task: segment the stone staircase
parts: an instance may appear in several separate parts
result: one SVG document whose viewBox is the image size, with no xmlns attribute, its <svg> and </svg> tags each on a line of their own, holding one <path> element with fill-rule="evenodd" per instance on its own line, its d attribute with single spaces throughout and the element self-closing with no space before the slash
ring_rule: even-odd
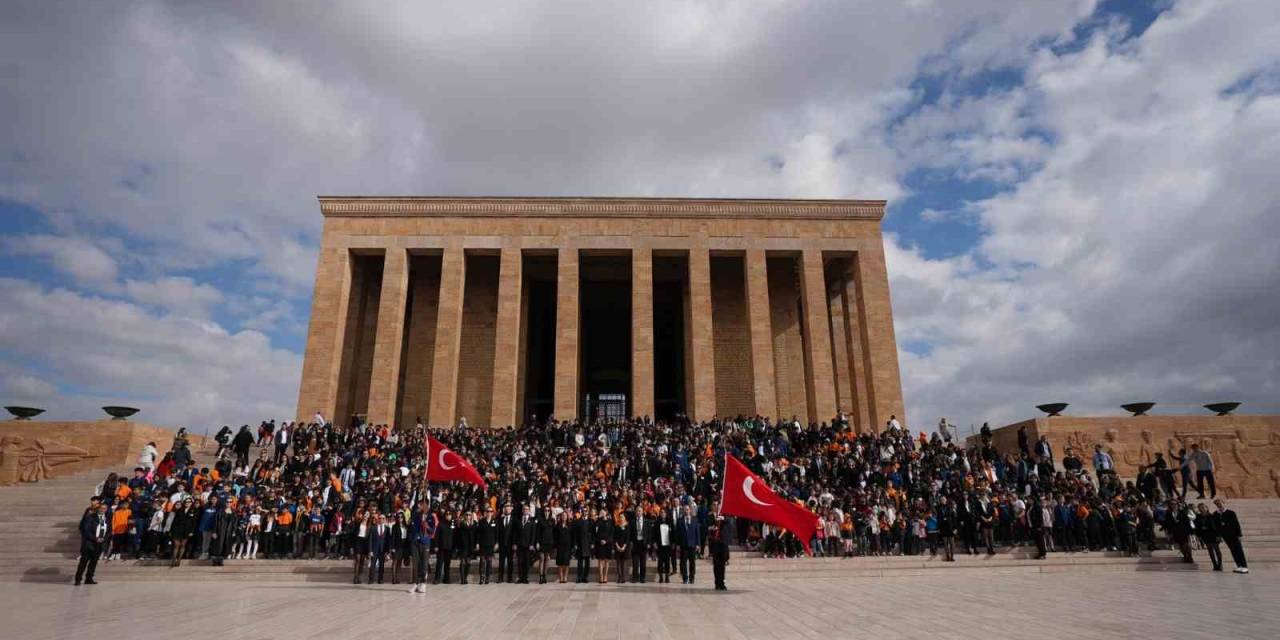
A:
<svg viewBox="0 0 1280 640">
<path fill-rule="evenodd" d="M 980 572 L 984 574 L 1125 571 L 1166 571 L 1209 570 L 1206 552 L 1195 550 L 1196 564 L 1184 564 L 1175 552 L 1163 550 L 1132 559 L 1110 552 L 1051 553 L 1045 561 L 1032 559 L 1034 548 L 1002 549 L 996 555 L 957 555 L 955 563 L 942 562 L 941 557 L 917 556 L 769 559 L 747 552 L 735 553 L 729 569 L 734 578 L 845 578 L 931 575 L 941 571 Z M 74 573 L 79 545 L 76 524 L 92 490 L 108 473 L 104 470 L 48 480 L 41 483 L 0 488 L 0 581 L 69 582 Z M 351 562 L 334 560 L 227 560 L 224 567 L 213 567 L 208 561 L 184 561 L 182 568 L 170 569 L 167 561 L 100 561 L 97 574 L 103 582 L 170 580 L 348 582 L 351 577 Z M 1251 568 L 1266 570 L 1280 561 L 1280 500 L 1232 500 L 1246 532 L 1245 546 Z M 709 583 L 710 562 L 703 560 L 698 570 Z M 1233 566 L 1223 546 L 1228 571 Z M 409 571 L 402 568 L 402 581 Z"/>
</svg>

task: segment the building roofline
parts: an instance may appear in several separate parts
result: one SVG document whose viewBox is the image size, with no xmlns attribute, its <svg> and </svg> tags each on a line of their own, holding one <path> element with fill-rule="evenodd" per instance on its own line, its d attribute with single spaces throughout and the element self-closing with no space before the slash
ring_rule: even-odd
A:
<svg viewBox="0 0 1280 640">
<path fill-rule="evenodd" d="M 886 204 L 886 200 L 685 198 L 647 197 L 459 197 L 437 196 L 387 197 L 377 196 L 318 196 L 322 214 L 327 217 L 530 217 L 714 218 L 853 219 L 882 220 Z"/>
</svg>

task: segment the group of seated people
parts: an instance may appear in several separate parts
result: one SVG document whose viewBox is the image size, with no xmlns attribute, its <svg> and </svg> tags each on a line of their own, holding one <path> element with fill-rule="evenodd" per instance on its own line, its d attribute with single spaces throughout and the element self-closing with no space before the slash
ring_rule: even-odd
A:
<svg viewBox="0 0 1280 640">
<path fill-rule="evenodd" d="M 1228 544 L 1239 570 L 1245 568 L 1238 519 L 1220 503 L 1215 512 L 1146 486 L 1141 489 L 1104 468 L 1090 475 L 1072 451 L 1060 462 L 1031 450 L 998 453 L 987 432 L 969 448 L 951 440 L 950 432 L 911 434 L 892 419 L 882 431 L 857 433 L 842 415 L 818 425 L 750 416 L 695 423 L 681 416 L 660 422 L 644 418 L 586 423 L 549 419 L 505 429 L 401 427 L 363 424 L 342 427 L 318 416 L 311 423 L 262 423 L 256 431 L 223 429 L 213 460 L 196 462 L 183 431 L 159 463 L 147 452 L 131 477 L 109 476 L 97 492 L 111 529 L 105 559 L 164 558 L 177 567 L 184 559 L 341 558 L 353 561 L 353 581 L 400 581 L 401 570 L 417 590 L 427 581 L 468 580 L 473 559 L 480 583 L 491 582 L 495 555 L 498 581 L 525 582 L 535 566 L 541 583 L 552 566 L 563 583 L 573 563 L 577 582 L 587 582 L 594 559 L 600 581 L 645 580 L 648 561 L 656 560 L 658 581 L 667 581 L 678 569 L 684 583 L 693 582 L 709 540 L 719 540 L 772 557 L 798 557 L 804 545 L 790 533 L 758 522 L 715 519 L 725 453 L 733 454 L 781 495 L 807 507 L 821 519 L 810 549 L 818 556 L 937 555 L 954 562 L 955 552 L 996 554 L 996 548 L 1035 545 L 1038 558 L 1052 551 L 1115 551 L 1130 555 L 1164 546 L 1179 548 L 1190 562 L 1192 541 L 1200 540 L 1220 569 L 1219 540 Z M 474 465 L 488 485 L 429 482 L 424 477 L 428 433 Z"/>
</svg>

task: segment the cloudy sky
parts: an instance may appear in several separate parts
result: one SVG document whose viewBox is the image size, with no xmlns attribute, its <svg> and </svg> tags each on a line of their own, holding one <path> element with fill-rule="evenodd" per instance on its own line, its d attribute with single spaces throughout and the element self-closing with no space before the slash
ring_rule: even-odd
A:
<svg viewBox="0 0 1280 640">
<path fill-rule="evenodd" d="M 93 418 L 107 402 L 141 405 L 146 420 L 194 428 L 290 415 L 296 396 L 320 226 L 317 194 L 590 195 L 887 198 L 891 203 L 884 224 L 908 415 L 921 428 L 945 415 L 961 425 L 1030 417 L 1039 402 L 1066 401 L 1078 412 L 1117 413 L 1122 402 L 1154 400 L 1167 411 L 1194 411 L 1201 402 L 1241 399 L 1249 412 L 1280 412 L 1280 5 L 1272 0 L 1092 1 L 656 1 L 386 2 L 60 2 L 41 0 L 0 6 L 0 400 L 48 407 L 50 418 Z"/>
</svg>

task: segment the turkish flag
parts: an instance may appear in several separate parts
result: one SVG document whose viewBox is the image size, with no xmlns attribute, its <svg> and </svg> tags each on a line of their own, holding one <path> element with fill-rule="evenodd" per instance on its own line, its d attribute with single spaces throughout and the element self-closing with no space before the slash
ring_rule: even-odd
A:
<svg viewBox="0 0 1280 640">
<path fill-rule="evenodd" d="M 432 436 L 428 436 L 428 463 L 425 476 L 431 481 L 457 481 L 475 484 L 487 489 L 487 484 L 477 470 L 465 459 L 446 447 Z"/>
<path fill-rule="evenodd" d="M 799 540 L 807 552 L 811 554 L 809 545 L 818 525 L 818 516 L 810 511 L 778 496 L 764 481 L 753 473 L 732 455 L 726 453 L 724 480 L 720 509 L 721 513 L 760 521 L 781 527 L 793 533 Z"/>
</svg>

